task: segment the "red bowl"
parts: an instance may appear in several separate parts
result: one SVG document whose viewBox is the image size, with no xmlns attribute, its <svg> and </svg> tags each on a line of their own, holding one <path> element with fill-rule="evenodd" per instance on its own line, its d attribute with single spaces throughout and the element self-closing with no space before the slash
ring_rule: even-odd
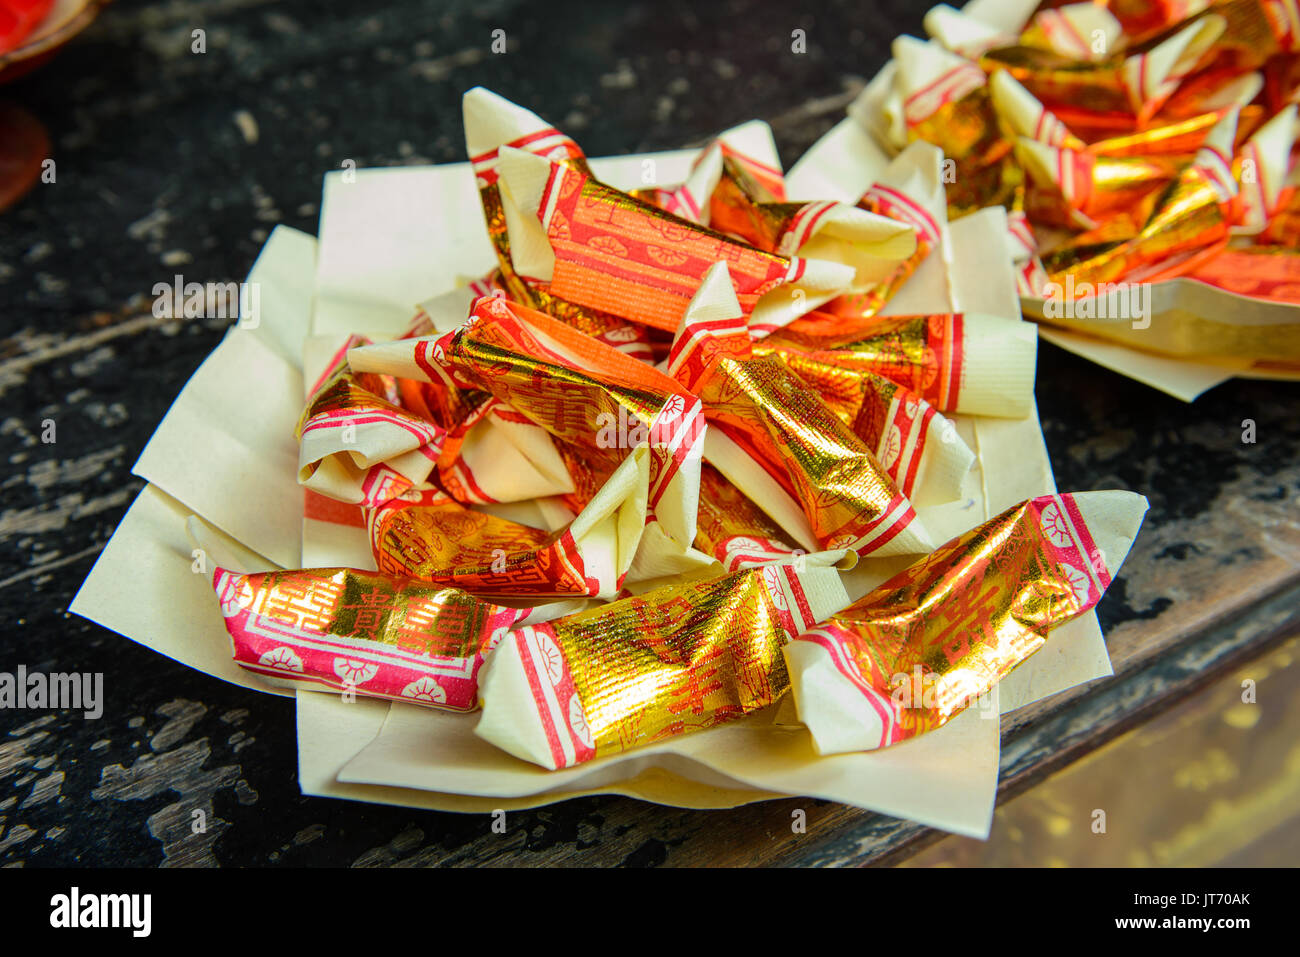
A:
<svg viewBox="0 0 1300 957">
<path fill-rule="evenodd" d="M 56 50 L 91 23 L 108 0 L 0 0 L 0 84 L 14 79 L 47 61 Z M 11 43 L 17 43 L 10 49 L 6 48 Z"/>
</svg>

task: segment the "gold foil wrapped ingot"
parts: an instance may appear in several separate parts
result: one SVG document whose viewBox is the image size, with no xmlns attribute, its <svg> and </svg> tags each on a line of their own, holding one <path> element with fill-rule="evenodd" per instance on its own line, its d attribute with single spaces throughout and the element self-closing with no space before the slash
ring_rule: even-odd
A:
<svg viewBox="0 0 1300 957">
<path fill-rule="evenodd" d="M 776 703 L 790 686 L 780 648 L 795 636 L 848 602 L 835 568 L 810 566 L 801 569 L 798 564 L 770 565 L 707 581 L 670 586 L 538 626 L 517 628 L 495 649 L 482 682 L 483 715 L 475 730 L 480 737 L 525 760 L 554 770 L 733 721 Z"/>
<path fill-rule="evenodd" d="M 567 528 L 552 533 L 464 507 L 439 491 L 411 492 L 368 510 L 367 521 L 376 564 L 381 572 L 465 590 L 479 597 L 519 598 L 592 596 L 599 591 L 599 585 L 586 577 L 582 551 Z"/>
<path fill-rule="evenodd" d="M 785 647 L 799 718 L 809 727 L 820 754 L 885 747 L 945 725 L 1043 646 L 1051 630 L 1094 608 L 1127 553 L 1146 509 L 1145 498 L 1130 492 L 1097 492 L 1046 496 L 1023 502 L 951 541 Z"/>
<path fill-rule="evenodd" d="M 1134 237 L 1097 253 L 1087 250 L 1080 254 L 1067 246 L 1043 259 L 1053 282 L 1064 283 L 1068 275 L 1074 284 L 1112 282 L 1126 277 L 1150 280 L 1178 275 L 1196 261 L 1193 254 L 1209 252 L 1226 242 L 1233 215 L 1233 202 L 1238 190 L 1229 161 L 1236 128 L 1236 111 L 1229 113 L 1211 132 L 1192 163 L 1160 195 L 1149 218 Z"/>
<path fill-rule="evenodd" d="M 777 354 L 753 355 L 748 332 L 724 263 L 712 268 L 688 308 L 669 358 L 668 372 L 702 401 L 711 426 L 720 430 L 800 507 L 813 540 L 819 549 L 849 549 L 860 553 L 919 553 L 931 547 L 913 508 L 868 447 L 818 399 Z M 712 460 L 726 475 L 729 469 L 716 457 Z"/>
</svg>

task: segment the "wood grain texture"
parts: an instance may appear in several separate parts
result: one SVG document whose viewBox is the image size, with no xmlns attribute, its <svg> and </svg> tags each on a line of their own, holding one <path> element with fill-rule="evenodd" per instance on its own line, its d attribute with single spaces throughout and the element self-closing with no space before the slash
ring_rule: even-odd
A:
<svg viewBox="0 0 1300 957">
<path fill-rule="evenodd" d="M 919 33 L 926 2 L 762 4 L 746 0 L 703 10 L 690 3 L 607 5 L 397 1 L 380 9 L 340 1 L 121 0 L 47 68 L 0 91 L 43 119 L 54 141 L 58 175 L 0 219 L 0 488 L 0 670 L 104 671 L 106 706 L 99 721 L 71 713 L 0 712 L 0 864 L 9 865 L 848 865 L 895 860 L 933 837 L 925 828 L 828 803 L 796 798 L 722 812 L 686 812 L 618 798 L 583 799 L 508 816 L 506 834 L 493 834 L 490 819 L 302 797 L 296 783 L 292 703 L 221 684 L 65 613 L 75 591 L 140 486 L 129 469 L 176 393 L 224 333 L 224 322 L 155 320 L 149 290 L 179 273 L 201 282 L 242 278 L 275 223 L 315 231 L 321 173 L 351 158 L 359 166 L 462 161 L 459 94 L 478 82 L 535 108 L 574 134 L 593 155 L 687 146 L 755 115 L 769 120 L 788 164 L 831 125 L 901 32 Z M 1025 709 L 1004 722 L 1003 793 L 1022 789 L 1267 646 L 1296 623 L 1300 581 L 1300 385 L 1233 381 L 1188 406 L 1044 345 L 1037 388 L 1047 441 L 1061 489 L 1131 488 L 1148 496 L 1153 507 L 1122 576 L 1098 608 L 1118 675 Z M 490 54 L 491 30 L 506 29 L 510 52 Z M 807 31 L 808 53 L 790 53 L 790 32 Z M 207 53 L 191 54 L 192 30 L 206 30 Z M 1242 444 L 1242 419 L 1255 420 L 1258 442 Z M 807 833 L 791 832 L 793 810 L 806 811 Z M 57 442 L 41 442 L 43 421 L 56 422 Z"/>
</svg>

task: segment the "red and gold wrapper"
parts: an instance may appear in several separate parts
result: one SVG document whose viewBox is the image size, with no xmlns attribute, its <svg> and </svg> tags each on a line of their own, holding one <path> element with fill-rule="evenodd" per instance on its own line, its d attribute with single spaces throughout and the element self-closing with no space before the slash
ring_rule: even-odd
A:
<svg viewBox="0 0 1300 957">
<path fill-rule="evenodd" d="M 1069 276 L 1074 284 L 1112 282 L 1125 278 L 1167 278 L 1180 274 L 1199 261 L 1195 256 L 1211 252 L 1226 242 L 1235 213 L 1234 202 L 1238 188 L 1229 163 L 1236 118 L 1235 112 L 1221 120 L 1197 154 L 1195 160 L 1160 195 L 1149 218 L 1135 236 L 1097 252 L 1086 246 L 1081 250 L 1065 247 L 1044 260 L 1053 283 L 1064 283 Z"/>
<path fill-rule="evenodd" d="M 1212 5 L 1213 0 L 1107 0 L 1106 6 L 1110 13 L 1117 18 L 1125 35 L 1130 43 L 1141 44 L 1158 36 L 1192 16 L 1200 13 Z"/>
<path fill-rule="evenodd" d="M 1036 244 L 1025 223 L 1010 221 L 1023 219 L 1024 197 L 1024 174 L 1014 158 L 1011 145 L 999 123 L 988 78 L 979 66 L 931 42 L 926 44 L 905 35 L 894 42 L 893 50 L 896 62 L 908 141 L 922 141 L 939 147 L 947 159 L 958 164 L 959 175 L 944 177 L 949 220 L 954 220 L 989 206 L 1004 206 L 1008 211 L 1013 248 L 1023 246 L 1028 257 Z"/>
<path fill-rule="evenodd" d="M 477 706 L 478 674 L 487 653 L 515 624 L 528 620 L 529 610 L 506 608 L 484 602 L 460 590 L 419 583 L 405 578 L 344 568 L 311 569 L 240 575 L 218 568 L 212 580 L 232 642 L 235 663 L 271 683 L 288 687 L 317 686 L 363 696 L 378 697 L 456 711 L 469 711 Z"/>
<path fill-rule="evenodd" d="M 718 560 L 728 572 L 735 572 L 741 569 L 790 560 L 802 551 L 788 541 L 789 535 L 752 501 L 714 468 L 706 463 L 701 470 L 701 485 L 695 547 Z"/>
<path fill-rule="evenodd" d="M 1262 232 L 1256 237 L 1256 241 L 1261 244 L 1288 246 L 1294 249 L 1300 247 L 1300 186 L 1292 184 L 1286 186 L 1280 191 L 1277 208 Z"/>
<path fill-rule="evenodd" d="M 856 314 L 874 314 L 886 303 L 938 241 L 938 226 L 923 197 L 918 200 L 882 181 L 855 206 L 834 202 L 789 203 L 779 199 L 784 193 L 779 171 L 769 170 L 720 141 L 706 151 L 688 183 L 673 192 L 654 191 L 659 207 L 760 249 L 787 257 L 799 256 L 851 266 L 855 270 L 851 292 L 827 304 L 826 308 L 849 309 Z M 716 179 L 706 206 L 697 207 L 693 192 L 706 184 L 694 181 L 702 166 L 713 165 Z M 754 322 L 749 329 L 758 336 L 774 330 L 777 326 Z"/>
<path fill-rule="evenodd" d="M 504 147 L 526 151 L 589 174 L 586 158 L 578 144 L 534 114 L 478 86 L 465 94 L 463 106 L 468 150 L 475 173 L 489 236 L 498 257 L 499 269 L 487 282 L 504 290 L 514 301 L 544 312 L 605 343 L 641 358 L 649 358 L 650 349 L 644 329 L 612 315 L 566 300 L 552 291 L 549 283 L 521 275 L 515 267 L 510 248 L 509 234 L 499 186 L 499 151 Z"/>
<path fill-rule="evenodd" d="M 1208 63 L 1203 67 L 1208 71 L 1231 75 L 1257 69 L 1276 55 L 1293 53 L 1300 49 L 1300 4 L 1295 0 L 1219 0 L 1190 22 L 1194 23 L 1210 19 L 1222 20 L 1224 25 Z"/>
<path fill-rule="evenodd" d="M 441 337 L 398 341 L 351 352 L 353 368 L 380 368 L 429 382 L 447 381 L 463 388 L 479 390 L 550 436 L 569 470 L 575 489 L 565 500 L 575 514 L 587 506 L 635 448 L 649 447 L 649 509 L 669 536 L 686 547 L 693 539 L 699 463 L 706 422 L 698 399 L 665 374 L 546 315 L 498 297 L 476 299 L 468 323 Z"/>
<path fill-rule="evenodd" d="M 1186 119 L 1152 126 L 1139 132 L 1109 137 L 1090 144 L 1085 148 L 1094 155 L 1111 158 L 1168 157 L 1190 162 L 1208 134 L 1229 110 L 1222 109 L 1196 114 Z"/>
<path fill-rule="evenodd" d="M 894 159 L 858 202 L 859 208 L 911 225 L 916 234 L 916 248 L 912 254 L 883 272 L 868 288 L 843 295 L 825 304 L 820 311 L 832 314 L 863 318 L 877 315 L 911 277 L 921 263 L 940 246 L 947 217 L 943 170 L 943 153 L 930 144 L 917 142 L 909 145 Z"/>
<path fill-rule="evenodd" d="M 1048 146 L 1023 138 L 1016 145 L 1016 158 L 1025 168 L 1038 191 L 1037 198 L 1032 193 L 1027 201 L 1032 217 L 1037 221 L 1064 228 L 1094 229 L 1100 221 L 1131 215 L 1131 211 L 1178 176 L 1187 158 L 1164 155 L 1110 157 L 1087 150 L 1082 151 Z"/>
<path fill-rule="evenodd" d="M 352 504 L 375 505 L 404 492 L 427 479 L 443 447 L 448 432 L 428 415 L 413 414 L 405 405 L 401 387 L 393 377 L 353 372 L 346 364 L 347 349 L 363 344 L 364 340 L 353 336 L 334 358 L 304 410 L 296 431 L 300 444 L 299 482 L 313 491 Z"/>
<path fill-rule="evenodd" d="M 1188 278 L 1195 279 L 1240 295 L 1281 303 L 1300 304 L 1300 253 L 1295 246 L 1288 248 L 1273 246 L 1251 246 L 1239 249 L 1230 248 L 1187 273 Z M 1295 338 L 1300 323 L 1291 323 L 1289 328 L 1285 327 L 1265 331 L 1258 339 L 1253 338 L 1249 346 L 1250 354 L 1290 359 L 1293 364 L 1300 361 L 1300 345 Z M 1269 342 L 1275 335 L 1284 342 Z"/>
<path fill-rule="evenodd" d="M 719 261 L 728 262 L 740 301 L 757 328 L 776 328 L 853 286 L 856 270 L 848 264 L 780 255 L 734 240 L 604 185 L 579 170 L 516 150 L 503 150 L 499 167 L 515 219 L 512 229 L 531 235 L 532 256 L 522 262 L 516 252 L 516 267 L 549 284 L 552 292 L 571 301 L 658 329 L 675 330 L 690 300 L 710 266 Z"/>
<path fill-rule="evenodd" d="M 1220 37 L 1226 25 L 1222 19 L 1209 14 L 1190 23 L 1152 48 L 1134 53 L 1119 52 L 1098 61 L 1074 59 L 1052 51 L 1022 45 L 990 51 L 981 57 L 980 64 L 988 72 L 1003 68 L 1079 135 L 1089 139 L 1140 129 L 1147 125 Z"/>
<path fill-rule="evenodd" d="M 817 312 L 754 344 L 756 354 L 781 353 L 800 377 L 825 384 L 844 375 L 876 374 L 902 386 L 939 411 L 1017 417 L 1027 414 L 1031 404 L 1037 337 L 1021 323 L 977 314 L 952 314 L 876 317 L 853 321 Z M 846 395 L 851 386 L 843 385 L 836 392 Z"/>
<path fill-rule="evenodd" d="M 953 500 L 959 496 L 962 482 L 975 457 L 959 436 L 954 425 L 925 400 L 899 384 L 874 373 L 826 365 L 796 353 L 781 354 L 782 362 L 815 392 L 831 410 L 870 450 L 906 498 L 934 503 Z"/>
<path fill-rule="evenodd" d="M 783 174 L 720 142 L 720 166 L 718 182 L 708 198 L 709 217 L 707 224 L 718 231 L 744 237 L 756 227 L 753 216 L 755 205 L 778 204 L 786 202 Z"/>
<path fill-rule="evenodd" d="M 1046 496 L 1023 502 L 953 540 L 785 647 L 799 718 L 808 726 L 820 754 L 882 748 L 943 726 L 1044 645 L 1050 631 L 1093 608 L 1110 583 L 1138 531 L 1147 504 L 1141 496 L 1126 492 L 1098 492 Z"/>
<path fill-rule="evenodd" d="M 863 442 L 821 402 L 802 380 L 787 367 L 779 354 L 756 356 L 724 263 L 710 271 L 687 312 L 669 358 L 668 372 L 704 403 L 706 417 L 769 475 L 800 507 L 819 549 L 848 549 L 865 555 L 891 546 L 908 554 L 923 551 L 928 544 L 912 506 Z"/>
<path fill-rule="evenodd" d="M 493 652 L 481 683 L 483 712 L 475 733 L 519 758 L 550 769 L 567 767 L 734 721 L 776 703 L 789 689 L 789 676 L 780 650 L 788 641 L 849 602 L 834 567 L 806 567 L 794 563 L 769 565 L 706 581 L 670 586 L 539 625 L 521 627 L 509 633 Z"/>
<path fill-rule="evenodd" d="M 693 165 L 687 180 L 675 188 L 650 187 L 628 191 L 630 195 L 684 219 L 740 238 L 750 226 L 753 204 L 785 202 L 784 175 L 781 170 L 758 161 L 728 143 L 725 134 L 703 150 Z"/>
<path fill-rule="evenodd" d="M 1019 45 L 1046 50 L 1076 61 L 1099 61 L 1105 59 L 1108 51 L 1115 49 L 1122 30 L 1119 20 L 1100 3 L 1075 2 L 1039 11 L 1018 38 Z"/>
<path fill-rule="evenodd" d="M 384 573 L 448 587 L 456 587 L 480 597 L 518 598 L 563 597 L 594 597 L 607 590 L 609 598 L 621 585 L 621 580 L 603 583 L 588 575 L 583 553 L 571 526 L 552 533 L 465 507 L 439 491 L 428 491 L 395 498 L 367 512 L 368 529 L 378 569 Z"/>
</svg>

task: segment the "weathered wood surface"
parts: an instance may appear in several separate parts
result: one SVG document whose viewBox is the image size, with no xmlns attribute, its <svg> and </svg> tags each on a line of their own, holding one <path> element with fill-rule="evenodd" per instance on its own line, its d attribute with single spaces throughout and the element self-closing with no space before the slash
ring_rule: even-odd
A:
<svg viewBox="0 0 1300 957">
<path fill-rule="evenodd" d="M 577 135 L 592 155 L 686 146 L 755 115 L 770 120 L 787 163 L 831 125 L 900 32 L 918 33 L 925 2 L 697 5 L 660 3 L 586 9 L 572 3 L 394 3 L 380 9 L 339 2 L 235 0 L 118 3 L 48 68 L 0 91 L 44 120 L 56 145 L 57 177 L 0 219 L 0 446 L 7 468 L 0 480 L 0 670 L 105 671 L 105 716 L 0 711 L 0 865 L 850 864 L 897 859 L 933 836 L 924 827 L 800 798 L 722 812 L 686 812 L 615 798 L 584 799 L 509 816 L 507 834 L 492 834 L 489 819 L 302 797 L 296 785 L 292 704 L 197 674 L 65 612 L 97 553 L 141 486 L 128 470 L 180 387 L 220 338 L 223 323 L 155 320 L 146 303 L 155 282 L 242 278 L 270 228 L 280 222 L 315 232 L 320 174 L 350 158 L 361 166 L 462 160 L 459 93 L 479 82 L 536 108 Z M 1153 505 L 1122 577 L 1098 608 L 1118 676 L 1032 706 L 1004 721 L 1003 791 L 1023 788 L 1295 629 L 1300 618 L 1300 385 L 1234 381 L 1187 406 L 1044 345 L 1038 389 L 1049 450 L 1062 489 L 1134 488 Z M 506 30 L 510 53 L 490 54 L 491 30 Z M 807 810 L 808 833 L 791 834 L 791 810 Z M 807 31 L 808 53 L 790 53 L 791 30 Z M 195 28 L 206 29 L 207 54 L 189 52 Z M 55 444 L 39 441 L 44 419 L 58 424 Z M 207 833 L 190 830 L 193 809 L 206 812 Z M 1244 418 L 1255 420 L 1258 442 L 1242 443 Z"/>
</svg>

